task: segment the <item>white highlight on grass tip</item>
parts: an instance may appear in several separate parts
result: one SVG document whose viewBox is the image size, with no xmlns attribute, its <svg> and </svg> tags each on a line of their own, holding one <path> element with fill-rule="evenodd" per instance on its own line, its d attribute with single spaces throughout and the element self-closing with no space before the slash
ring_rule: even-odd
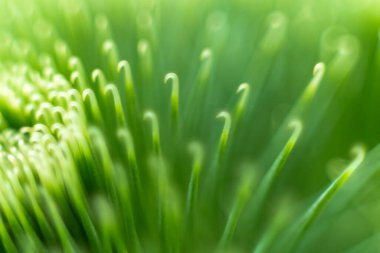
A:
<svg viewBox="0 0 380 253">
<path fill-rule="evenodd" d="M 293 119 L 289 124 L 289 129 L 290 127 L 293 131 L 291 138 L 292 140 L 296 141 L 299 137 L 302 132 L 303 128 L 303 126 L 302 122 L 298 119 Z"/>
<path fill-rule="evenodd" d="M 157 153 L 155 154 L 160 154 L 161 150 L 160 143 L 159 126 L 158 119 L 155 113 L 149 110 L 144 113 L 144 120 L 148 120 L 151 122 L 152 128 L 152 139 L 154 151 Z"/>
<path fill-rule="evenodd" d="M 169 80 L 173 80 L 172 81 L 173 86 L 178 86 L 178 78 L 176 74 L 171 72 L 171 73 L 166 74 L 165 79 L 164 77 L 164 82 L 167 83 L 168 83 Z"/>
<path fill-rule="evenodd" d="M 273 185 L 275 184 L 283 170 L 285 164 L 297 141 L 302 131 L 303 126 L 301 121 L 297 119 L 294 119 L 289 122 L 288 127 L 292 129 L 293 131 L 291 135 L 283 148 L 272 164 L 268 171 L 265 174 L 258 186 L 257 192 L 255 195 L 255 205 L 252 211 L 255 215 L 256 219 L 260 214 L 264 204 L 271 192 Z"/>
<path fill-rule="evenodd" d="M 101 69 L 95 69 L 92 73 L 91 78 L 94 83 L 97 83 L 97 87 L 96 88 L 99 93 L 101 93 L 103 92 L 106 85 L 106 80 L 104 75 Z M 98 84 L 97 82 L 98 80 Z"/>
<path fill-rule="evenodd" d="M 325 64 L 322 62 L 320 62 L 316 64 L 313 70 L 313 76 L 314 74 L 313 83 L 315 83 L 317 85 L 319 84 L 325 73 L 325 68 L 326 70 Z"/>
<path fill-rule="evenodd" d="M 79 79 L 80 75 L 78 71 L 73 71 L 75 72 L 71 73 L 70 78 L 70 82 L 73 83 L 74 83 Z"/>
<path fill-rule="evenodd" d="M 83 90 L 82 94 L 82 98 L 84 102 L 87 98 L 89 96 L 94 93 L 93 92 L 92 90 L 87 88 L 88 89 Z"/>
<path fill-rule="evenodd" d="M 303 100 L 309 100 L 315 95 L 316 91 L 322 80 L 325 74 L 326 67 L 324 63 L 322 62 L 320 62 L 316 64 L 313 69 L 313 77 L 305 91 L 304 95 L 303 96 Z"/>
<path fill-rule="evenodd" d="M 114 47 L 114 43 L 110 40 L 106 40 L 103 44 L 103 53 L 108 53 L 112 50 L 113 50 L 115 46 Z"/>
<path fill-rule="evenodd" d="M 100 75 L 101 77 L 102 73 L 100 69 L 95 69 L 92 73 L 91 78 L 94 83 L 99 77 Z"/>
<path fill-rule="evenodd" d="M 148 119 L 152 121 L 156 120 L 156 116 L 155 113 L 149 110 L 145 112 L 144 115 L 144 119 L 146 120 Z"/>
<path fill-rule="evenodd" d="M 355 145 L 351 150 L 351 152 L 354 157 L 352 161 L 344 170 L 327 188 L 314 202 L 310 207 L 305 213 L 301 219 L 297 229 L 298 229 L 294 234 L 294 239 L 289 244 L 289 250 L 284 252 L 293 252 L 301 241 L 311 226 L 322 212 L 326 206 L 334 196 L 339 189 L 344 185 L 351 176 L 355 170 L 359 168 L 365 158 L 366 151 L 362 145 Z"/>
<path fill-rule="evenodd" d="M 169 73 L 165 75 L 164 82 L 167 84 L 170 79 L 172 82 L 172 101 L 174 97 L 175 98 L 178 98 L 179 94 L 179 81 L 178 76 L 174 73 Z"/>
<path fill-rule="evenodd" d="M 243 92 L 248 92 L 250 88 L 249 84 L 247 83 L 243 83 L 241 84 L 240 84 L 238 88 L 236 93 L 239 93 L 245 91 Z"/>
<path fill-rule="evenodd" d="M 217 114 L 216 118 L 223 118 L 225 123 L 224 126 L 223 132 L 224 131 L 229 131 L 229 130 L 231 127 L 231 117 L 230 113 L 229 113 L 226 111 L 222 111 Z"/>
<path fill-rule="evenodd" d="M 222 111 L 217 114 L 216 118 L 221 118 L 224 120 L 224 124 L 223 129 L 221 134 L 219 143 L 218 156 L 221 157 L 223 156 L 226 148 L 229 137 L 230 129 L 231 131 L 231 126 L 232 122 L 230 113 L 229 113 L 226 111 Z"/>
<path fill-rule="evenodd" d="M 201 57 L 200 55 L 201 60 L 206 60 L 211 58 L 212 54 L 212 52 L 210 48 L 205 48 L 201 53 Z"/>
<path fill-rule="evenodd" d="M 118 72 L 121 72 L 124 68 L 124 71 L 129 71 L 130 73 L 130 67 L 129 63 L 125 60 L 121 60 L 118 64 L 117 68 Z"/>
<path fill-rule="evenodd" d="M 353 146 L 350 152 L 353 157 L 353 158 L 352 162 L 348 165 L 348 168 L 351 168 L 352 173 L 354 169 L 356 169 L 364 160 L 366 155 L 366 151 L 363 145 L 358 144 L 358 145 Z"/>
<path fill-rule="evenodd" d="M 66 92 L 67 98 L 73 101 L 81 102 L 82 101 L 81 98 L 80 92 L 76 89 L 71 89 Z"/>
<path fill-rule="evenodd" d="M 176 125 L 178 121 L 179 101 L 179 83 L 178 76 L 174 73 L 169 73 L 165 75 L 164 81 L 166 84 L 171 80 L 172 85 L 171 100 L 172 119 L 172 123 Z"/>
<path fill-rule="evenodd" d="M 132 109 L 135 105 L 135 95 L 133 83 L 133 78 L 131 68 L 129 62 L 125 60 L 123 60 L 118 63 L 117 69 L 119 73 L 123 72 L 124 74 L 124 83 L 126 91 L 127 101 L 127 102 L 130 106 Z"/>
<path fill-rule="evenodd" d="M 239 122 L 244 111 L 244 109 L 246 105 L 250 90 L 250 87 L 248 83 L 244 83 L 240 84 L 236 92 L 238 95 L 238 93 L 242 93 L 242 94 L 236 106 L 235 113 L 235 118 L 236 124 Z"/>
<path fill-rule="evenodd" d="M 138 52 L 143 55 L 147 53 L 149 49 L 149 44 L 147 40 L 140 40 L 138 43 Z"/>
<path fill-rule="evenodd" d="M 69 67 L 72 69 L 77 68 L 79 66 L 80 62 L 78 58 L 76 57 L 70 57 L 69 60 Z"/>
<path fill-rule="evenodd" d="M 128 61 L 124 60 L 121 60 L 117 65 L 117 70 L 120 74 L 122 71 L 124 72 L 125 84 L 127 95 L 127 96 L 131 96 L 130 97 L 129 99 L 135 99 L 131 97 L 132 95 L 134 98 L 133 84 L 131 67 Z"/>
<path fill-rule="evenodd" d="M 313 70 L 313 74 L 315 75 L 322 74 L 322 76 L 325 70 L 325 64 L 322 62 L 320 62 L 316 64 Z"/>
<path fill-rule="evenodd" d="M 104 91 L 104 95 L 108 98 L 106 99 L 113 100 L 110 102 L 114 103 L 111 105 L 114 107 L 116 119 L 119 126 L 125 126 L 126 124 L 125 118 L 124 116 L 124 112 L 122 107 L 122 103 L 119 92 L 117 88 L 114 84 L 109 84 L 105 86 Z"/>
</svg>

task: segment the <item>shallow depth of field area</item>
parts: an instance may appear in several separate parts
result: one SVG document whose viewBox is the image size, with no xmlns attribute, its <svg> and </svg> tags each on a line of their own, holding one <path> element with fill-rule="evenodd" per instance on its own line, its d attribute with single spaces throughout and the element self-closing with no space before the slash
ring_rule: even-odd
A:
<svg viewBox="0 0 380 253">
<path fill-rule="evenodd" d="M 380 0 L 123 0 L 0 0 L 0 252 L 127 253 L 294 253 L 371 253 L 380 252 L 380 129 Z"/>
</svg>

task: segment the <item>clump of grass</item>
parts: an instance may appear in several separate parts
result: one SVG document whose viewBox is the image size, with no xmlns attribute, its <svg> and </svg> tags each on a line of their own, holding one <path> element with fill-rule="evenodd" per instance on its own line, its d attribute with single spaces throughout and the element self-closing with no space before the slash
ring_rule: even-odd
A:
<svg viewBox="0 0 380 253">
<path fill-rule="evenodd" d="M 327 3 L 318 1 L 294 2 L 285 0 L 272 2 L 252 1 L 128 1 L 112 0 L 105 2 L 90 0 L 71 1 L 23 0 L 0 1 L 0 252 L 22 252 L 285 252 L 376 252 L 379 226 L 376 216 L 379 201 L 376 197 L 379 162 L 378 132 L 370 126 L 378 126 L 379 120 L 372 120 L 376 115 L 380 60 L 380 16 L 374 9 L 380 5 L 375 1 L 353 2 L 351 7 L 338 0 Z M 332 157 L 344 155 L 352 144 L 353 162 L 330 163 L 335 178 L 329 183 L 323 169 Z M 354 144 L 359 139 L 370 149 L 368 156 L 363 144 Z M 354 17 L 361 21 L 352 24 Z"/>
</svg>

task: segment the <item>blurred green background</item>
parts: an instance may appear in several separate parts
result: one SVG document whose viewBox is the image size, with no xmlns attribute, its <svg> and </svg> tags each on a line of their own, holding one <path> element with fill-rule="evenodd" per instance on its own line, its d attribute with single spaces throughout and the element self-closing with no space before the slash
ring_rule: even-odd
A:
<svg viewBox="0 0 380 253">
<path fill-rule="evenodd" d="M 233 111 L 239 96 L 235 94 L 239 83 L 250 83 L 250 95 L 242 123 L 237 131 L 233 133 L 224 165 L 226 173 L 222 179 L 230 194 L 241 171 L 237 168 L 246 162 L 255 164 L 259 175 L 263 174 L 282 148 L 288 135 L 281 131 L 288 120 L 287 115 L 295 106 L 312 77 L 313 67 L 319 62 L 326 63 L 326 72 L 314 98 L 299 116 L 305 130 L 289 158 L 264 215 L 270 221 L 271 211 L 278 199 L 289 195 L 298 206 L 307 206 L 333 179 L 328 177 L 350 161 L 349 150 L 356 143 L 363 143 L 369 152 L 380 142 L 380 1 L 372 0 L 273 0 L 269 1 L 249 0 L 150 0 L 110 0 L 106 1 L 88 0 L 48 1 L 0 0 L 0 66 L 15 63 L 26 63 L 41 73 L 49 62 L 57 72 L 69 79 L 71 71 L 63 57 L 65 50 L 81 60 L 90 81 L 90 72 L 99 67 L 105 72 L 107 81 L 121 85 L 121 79 L 104 56 L 104 46 L 107 41 L 116 46 L 119 59 L 127 59 L 131 66 L 141 109 L 154 109 L 160 121 L 162 148 L 167 160 L 176 168 L 173 178 L 180 192 L 185 192 L 188 179 L 186 167 L 191 161 L 185 156 L 187 143 L 194 139 L 202 141 L 206 151 L 206 167 L 211 164 L 222 126 L 214 117 L 221 110 Z M 324 233 L 302 248 L 300 252 L 344 252 L 364 239 L 379 232 L 380 224 L 376 214 L 379 209 L 378 184 L 379 175 L 375 175 L 350 202 L 351 207 L 328 226 Z M 173 133 L 170 124 L 170 91 L 162 82 L 167 72 L 175 72 L 180 80 L 180 121 L 181 139 L 173 143 Z M 0 108 L 7 119 L 10 128 L 18 129 L 23 126 L 33 124 L 33 120 L 12 115 L 7 108 Z M 253 245 L 246 234 L 237 239 L 244 250 Z M 205 48 L 211 50 L 212 56 L 202 60 L 200 56 Z M 203 89 L 199 94 L 195 91 L 201 82 Z M 244 212 L 243 220 L 250 216 Z M 140 147 L 142 155 L 146 147 Z"/>
</svg>

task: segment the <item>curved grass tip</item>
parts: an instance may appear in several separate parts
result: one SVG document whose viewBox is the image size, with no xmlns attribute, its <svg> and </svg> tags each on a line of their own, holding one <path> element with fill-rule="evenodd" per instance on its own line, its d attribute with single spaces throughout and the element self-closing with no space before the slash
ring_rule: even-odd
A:
<svg viewBox="0 0 380 253">
<path fill-rule="evenodd" d="M 144 119 L 147 120 L 148 120 L 148 119 L 152 121 L 153 124 L 156 120 L 157 122 L 157 119 L 156 114 L 152 111 L 148 110 L 146 111 L 145 111 L 144 115 Z"/>
<path fill-rule="evenodd" d="M 108 54 L 109 53 L 113 50 L 115 49 L 115 47 L 114 43 L 110 40 L 106 40 L 103 44 L 102 49 L 104 54 Z"/>
<path fill-rule="evenodd" d="M 262 207 L 271 191 L 272 187 L 278 179 L 279 176 L 283 170 L 284 166 L 298 139 L 302 131 L 303 126 L 301 121 L 297 119 L 293 119 L 287 126 L 293 131 L 290 137 L 281 151 L 269 169 L 265 174 L 258 187 L 256 195 L 256 205 L 254 211 L 253 211 L 256 215 L 260 212 Z"/>
<path fill-rule="evenodd" d="M 364 160 L 366 155 L 366 151 L 365 147 L 361 144 L 356 144 L 358 145 L 353 146 L 350 152 L 353 158 L 352 162 L 349 164 L 346 170 L 347 171 L 348 171 L 351 175 L 353 171 L 357 169 Z"/>
<path fill-rule="evenodd" d="M 355 145 L 351 150 L 353 157 L 352 161 L 345 169 L 327 188 L 315 201 L 306 212 L 301 220 L 302 221 L 299 225 L 298 230 L 295 234 L 294 241 L 288 244 L 290 250 L 284 252 L 293 252 L 300 243 L 307 232 L 311 226 L 319 216 L 322 212 L 325 207 L 330 201 L 336 193 L 346 182 L 350 177 L 355 170 L 359 167 L 364 160 L 366 154 L 365 149 L 362 145 Z"/>
<path fill-rule="evenodd" d="M 125 60 L 121 60 L 118 64 L 117 68 L 118 72 L 121 72 L 124 68 L 124 71 L 128 71 L 128 69 L 130 73 L 130 67 L 129 63 Z"/>
<path fill-rule="evenodd" d="M 174 73 L 169 73 L 165 75 L 164 82 L 167 84 L 171 79 L 172 83 L 171 102 L 172 118 L 172 122 L 175 124 L 177 124 L 178 119 L 179 103 L 179 83 L 178 76 Z"/>
<path fill-rule="evenodd" d="M 236 92 L 238 95 L 238 93 L 242 93 L 238 102 L 236 106 L 235 113 L 236 111 L 236 121 L 239 121 L 244 111 L 246 105 L 250 90 L 250 87 L 248 83 L 243 83 L 241 84 L 240 84 Z"/>
<path fill-rule="evenodd" d="M 81 75 L 79 71 L 75 70 L 75 71 L 71 73 L 70 77 L 70 81 L 74 86 L 75 87 L 79 90 L 84 90 L 86 87 L 83 76 Z"/>
<path fill-rule="evenodd" d="M 116 73 L 115 74 L 119 60 L 119 57 L 116 45 L 115 44 L 113 41 L 108 39 L 103 44 L 102 48 L 102 52 L 106 58 L 107 60 L 108 72 L 111 76 L 111 78 L 114 78 Z"/>
<path fill-rule="evenodd" d="M 73 71 L 75 70 L 79 71 L 83 71 L 84 70 L 81 60 L 77 57 L 73 57 L 75 56 L 71 57 L 70 56 L 68 63 L 69 69 Z"/>
<path fill-rule="evenodd" d="M 106 79 L 103 72 L 99 69 L 95 69 L 92 73 L 91 75 L 91 79 L 96 85 L 97 83 L 96 91 L 100 93 L 102 93 L 103 92 L 106 85 Z"/>
<path fill-rule="evenodd" d="M 165 75 L 164 82 L 167 83 L 168 83 L 169 80 L 172 80 L 172 84 L 173 86 L 177 86 L 178 88 L 178 82 L 179 84 L 178 77 L 175 73 L 169 73 Z"/>
<path fill-rule="evenodd" d="M 111 103 L 114 108 L 117 121 L 119 127 L 123 127 L 126 126 L 126 122 L 122 105 L 122 103 L 119 92 L 117 88 L 114 84 L 109 84 L 105 86 L 104 90 L 104 94 L 107 98 L 107 100 Z"/>
<path fill-rule="evenodd" d="M 101 78 L 102 80 L 104 76 L 101 70 L 100 69 L 97 69 L 93 70 L 93 71 L 91 75 L 91 79 L 94 83 L 95 82 L 99 79 Z"/>
<path fill-rule="evenodd" d="M 124 60 L 123 60 L 118 63 L 117 68 L 118 73 L 124 73 L 124 83 L 126 91 L 127 99 L 127 101 L 130 106 L 130 107 L 134 107 L 135 99 L 135 94 L 134 90 L 133 77 L 131 67 L 128 61 Z"/>
<path fill-rule="evenodd" d="M 219 157 L 223 155 L 226 148 L 229 137 L 229 134 L 231 130 L 231 126 L 232 122 L 230 113 L 229 113 L 226 111 L 222 111 L 217 114 L 216 118 L 223 118 L 224 120 L 224 124 L 221 136 L 220 137 L 218 153 Z"/>
<path fill-rule="evenodd" d="M 313 78 L 311 84 L 311 85 L 315 86 L 319 85 L 325 73 L 326 66 L 325 65 L 323 62 L 319 62 L 314 66 L 313 73 Z"/>
<path fill-rule="evenodd" d="M 317 63 L 314 67 L 313 72 L 314 77 L 315 76 L 323 76 L 323 75 L 325 71 L 325 64 L 322 62 Z"/>
<path fill-rule="evenodd" d="M 306 89 L 304 97 L 305 97 L 305 100 L 309 100 L 315 95 L 316 91 L 322 80 L 325 74 L 326 67 L 324 63 L 322 62 L 320 62 L 316 64 L 313 69 L 313 77 L 310 82 Z"/>
<path fill-rule="evenodd" d="M 144 120 L 148 120 L 151 122 L 152 128 L 152 137 L 153 147 L 156 154 L 160 154 L 161 150 L 160 145 L 159 123 L 158 120 L 157 115 L 152 111 L 149 110 L 144 113 Z"/>
<path fill-rule="evenodd" d="M 203 61 L 211 59 L 212 56 L 212 52 L 210 48 L 206 48 L 201 52 L 200 59 Z"/>
<path fill-rule="evenodd" d="M 138 51 L 141 55 L 145 55 L 148 51 L 150 48 L 149 42 L 146 40 L 140 40 L 138 43 Z"/>
<path fill-rule="evenodd" d="M 169 73 L 165 75 L 164 82 L 167 84 L 170 79 L 172 82 L 172 93 L 171 95 L 172 103 L 176 102 L 178 104 L 172 104 L 174 107 L 174 105 L 178 106 L 179 88 L 179 81 L 178 76 L 174 73 Z"/>
<path fill-rule="evenodd" d="M 204 155 L 204 150 L 202 146 L 199 142 L 193 141 L 188 145 L 188 149 L 189 153 L 193 156 L 193 168 L 195 173 L 199 173 L 201 169 L 201 164 L 203 163 Z"/>
<path fill-rule="evenodd" d="M 241 84 L 240 84 L 238 88 L 236 93 L 239 93 L 243 91 L 245 93 L 249 92 L 249 89 L 250 87 L 248 83 L 243 83 Z"/>
<path fill-rule="evenodd" d="M 87 108 L 91 114 L 91 116 L 97 123 L 101 125 L 102 123 L 102 117 L 103 117 L 95 94 L 93 90 L 88 88 L 82 91 L 82 100 L 85 108 Z"/>
<path fill-rule="evenodd" d="M 224 126 L 222 134 L 226 134 L 230 131 L 231 127 L 231 116 L 229 112 L 225 111 L 222 111 L 217 114 L 216 118 L 223 118 L 224 120 Z"/>
<path fill-rule="evenodd" d="M 77 81 L 79 79 L 80 75 L 78 71 L 75 71 L 71 73 L 70 78 L 70 82 L 73 83 Z"/>
<path fill-rule="evenodd" d="M 298 119 L 293 119 L 289 124 L 289 128 L 293 130 L 293 132 L 290 139 L 296 142 L 299 137 L 301 134 L 303 129 L 303 125 L 301 121 Z"/>
<path fill-rule="evenodd" d="M 204 150 L 202 146 L 199 142 L 191 142 L 188 146 L 188 150 L 191 154 L 193 157 L 193 162 L 191 176 L 190 181 L 188 186 L 186 202 L 186 219 L 189 221 L 191 214 L 194 209 L 196 204 L 196 200 L 198 196 L 199 184 L 199 176 L 202 169 L 202 166 L 204 154 Z"/>
</svg>

